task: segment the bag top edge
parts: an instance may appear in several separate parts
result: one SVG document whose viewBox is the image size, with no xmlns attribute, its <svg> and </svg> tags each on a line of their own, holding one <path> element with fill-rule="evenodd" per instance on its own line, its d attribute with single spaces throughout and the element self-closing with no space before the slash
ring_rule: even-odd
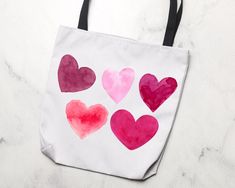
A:
<svg viewBox="0 0 235 188">
<path fill-rule="evenodd" d="M 61 25 L 59 26 L 59 30 L 70 30 L 82 33 L 90 34 L 94 34 L 98 36 L 105 37 L 113 38 L 121 40 L 130 42 L 141 45 L 154 46 L 152 47 L 164 48 L 170 50 L 176 50 L 184 53 L 189 54 L 189 50 L 187 49 L 182 48 L 178 47 L 170 46 L 164 46 L 164 45 L 148 43 L 140 41 L 130 38 L 116 35 L 103 33 L 92 31 L 88 31 L 80 29 L 67 26 Z"/>
</svg>

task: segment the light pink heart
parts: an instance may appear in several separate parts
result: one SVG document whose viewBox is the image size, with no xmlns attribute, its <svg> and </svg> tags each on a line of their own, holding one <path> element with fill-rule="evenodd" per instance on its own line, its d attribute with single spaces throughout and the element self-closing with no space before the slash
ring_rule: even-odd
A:
<svg viewBox="0 0 235 188">
<path fill-rule="evenodd" d="M 120 71 L 121 72 L 114 71 L 109 69 L 104 71 L 102 78 L 102 83 L 104 88 L 110 97 L 117 103 L 119 103 L 127 94 L 130 89 L 134 79 L 134 70 L 130 68 L 125 68 Z"/>
</svg>

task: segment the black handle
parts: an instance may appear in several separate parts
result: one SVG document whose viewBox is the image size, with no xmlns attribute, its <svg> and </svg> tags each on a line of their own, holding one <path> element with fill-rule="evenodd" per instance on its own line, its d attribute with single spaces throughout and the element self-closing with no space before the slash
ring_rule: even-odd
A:
<svg viewBox="0 0 235 188">
<path fill-rule="evenodd" d="M 169 12 L 167 25 L 164 38 L 163 45 L 168 46 L 173 46 L 175 36 L 178 29 L 178 27 L 180 23 L 182 15 L 183 7 L 183 0 L 181 0 L 181 2 L 178 12 L 177 9 L 177 0 L 170 0 L 170 7 Z"/>
<path fill-rule="evenodd" d="M 168 46 L 173 46 L 175 36 L 179 25 L 181 20 L 183 9 L 183 0 L 181 0 L 181 2 L 178 12 L 177 9 L 177 0 L 170 0 L 170 7 L 169 12 L 167 25 L 163 42 L 163 45 Z M 80 15 L 78 26 L 79 29 L 88 30 L 88 20 L 89 2 L 91 0 L 84 0 L 83 3 L 81 10 Z"/>
</svg>

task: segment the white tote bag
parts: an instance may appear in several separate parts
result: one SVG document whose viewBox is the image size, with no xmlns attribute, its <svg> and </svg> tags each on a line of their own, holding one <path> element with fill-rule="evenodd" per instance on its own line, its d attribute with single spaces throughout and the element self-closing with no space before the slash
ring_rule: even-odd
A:
<svg viewBox="0 0 235 188">
<path fill-rule="evenodd" d="M 188 50 L 172 47 L 174 39 L 182 14 L 182 2 L 177 12 L 177 0 L 171 0 L 168 21 L 163 45 L 152 45 L 125 38 L 87 31 L 87 17 L 89 5 L 89 0 L 84 0 L 80 16 L 78 28 L 60 27 L 57 36 L 50 69 L 47 88 L 42 107 L 42 122 L 40 127 L 41 145 L 41 151 L 55 162 L 59 164 L 117 176 L 132 179 L 145 179 L 155 174 L 159 164 L 169 135 L 172 128 L 180 99 L 188 66 Z"/>
</svg>

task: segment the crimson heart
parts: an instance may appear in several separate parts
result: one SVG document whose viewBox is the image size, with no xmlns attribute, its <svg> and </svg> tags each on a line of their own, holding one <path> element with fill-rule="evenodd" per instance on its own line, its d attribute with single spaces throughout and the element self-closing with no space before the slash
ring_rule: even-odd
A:
<svg viewBox="0 0 235 188">
<path fill-rule="evenodd" d="M 126 110 L 117 110 L 112 116 L 110 122 L 112 131 L 122 144 L 126 146 L 128 149 L 132 150 L 136 149 L 140 147 L 149 141 L 156 133 L 158 129 L 158 122 L 153 116 L 147 115 L 145 115 L 141 116 L 136 122 L 135 120 L 131 113 Z"/>
<path fill-rule="evenodd" d="M 64 55 L 61 60 L 60 63 L 58 71 L 58 79 L 60 88 L 62 92 L 75 92 L 84 90 L 90 88 L 94 83 L 96 79 L 96 77 L 94 71 L 87 67 L 83 67 L 79 68 L 76 60 L 73 56 L 69 55 Z"/>
<path fill-rule="evenodd" d="M 107 120 L 108 112 L 105 107 L 100 104 L 93 105 L 88 108 L 87 108 L 85 104 L 79 100 L 72 100 L 67 104 L 66 109 L 67 118 L 70 124 L 70 125 L 77 135 L 82 139 L 86 137 L 88 135 L 96 131 L 102 127 L 106 122 Z"/>
<path fill-rule="evenodd" d="M 157 79 L 154 75 L 150 74 L 145 74 L 141 79 L 139 83 L 139 88 L 140 94 L 143 100 L 153 113 L 168 97 L 170 97 L 176 89 L 177 87 L 177 83 L 175 79 L 170 77 L 164 78 L 159 83 Z"/>
</svg>

